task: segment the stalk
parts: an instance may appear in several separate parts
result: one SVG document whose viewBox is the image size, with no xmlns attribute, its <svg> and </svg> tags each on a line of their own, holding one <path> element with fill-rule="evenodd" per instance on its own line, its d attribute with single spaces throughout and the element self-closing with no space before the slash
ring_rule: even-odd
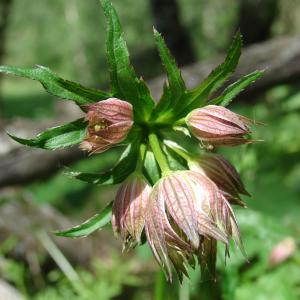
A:
<svg viewBox="0 0 300 300">
<path fill-rule="evenodd" d="M 141 173 L 143 169 L 143 165 L 146 151 L 147 147 L 145 144 L 141 144 L 140 146 L 138 160 L 136 166 L 136 171 Z"/>
<path fill-rule="evenodd" d="M 166 157 L 161 148 L 159 140 L 156 134 L 154 133 L 150 133 L 149 136 L 149 142 L 152 149 L 154 155 L 162 172 L 163 177 L 164 176 L 168 174 L 171 171 L 168 164 Z"/>
<path fill-rule="evenodd" d="M 161 270 L 157 272 L 156 277 L 155 283 L 154 298 L 156 300 L 165 300 L 166 298 L 166 280 L 163 272 Z"/>
</svg>

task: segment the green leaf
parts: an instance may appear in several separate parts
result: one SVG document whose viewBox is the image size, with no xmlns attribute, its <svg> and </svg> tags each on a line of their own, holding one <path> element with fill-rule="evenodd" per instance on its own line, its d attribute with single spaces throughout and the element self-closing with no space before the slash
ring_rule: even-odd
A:
<svg viewBox="0 0 300 300">
<path fill-rule="evenodd" d="M 158 165 L 154 155 L 152 151 L 148 150 L 147 150 L 144 161 L 144 169 L 146 178 L 147 178 L 152 185 L 153 185 L 160 179 L 161 175 L 160 169 Z"/>
<path fill-rule="evenodd" d="M 167 158 L 168 163 L 171 169 L 175 171 L 178 170 L 184 170 L 188 169 L 188 167 L 186 161 L 169 147 L 168 147 L 165 145 L 163 145 L 163 150 Z"/>
<path fill-rule="evenodd" d="M 138 78 L 137 77 L 133 68 L 130 63 L 128 50 L 123 35 L 121 25 L 116 12 L 109 0 L 100 0 L 107 20 L 107 39 L 106 43 L 107 47 L 107 56 L 110 73 L 112 90 L 114 95 L 119 98 L 130 102 L 133 106 L 135 114 L 135 120 L 143 121 L 148 119 L 154 106 L 154 102 L 151 97 L 150 92 L 143 80 Z"/>
<path fill-rule="evenodd" d="M 166 71 L 168 78 L 168 84 L 165 85 L 163 95 L 158 104 L 153 111 L 152 118 L 155 119 L 159 116 L 163 117 L 163 112 L 175 110 L 176 112 L 176 108 L 181 98 L 186 91 L 186 87 L 181 75 L 181 73 L 177 65 L 175 60 L 170 53 L 161 34 L 154 29 L 154 36 L 155 40 L 159 53 L 162 63 Z"/>
<path fill-rule="evenodd" d="M 208 104 L 211 104 L 218 105 L 226 107 L 234 98 L 248 86 L 258 79 L 262 77 L 264 73 L 263 71 L 255 71 L 245 76 L 227 87 L 220 96 L 208 102 Z"/>
<path fill-rule="evenodd" d="M 65 237 L 69 237 L 73 238 L 84 237 L 89 235 L 97 230 L 101 229 L 103 227 L 111 221 L 111 214 L 112 206 L 113 202 L 111 202 L 100 212 L 102 213 L 97 214 L 80 225 L 79 225 L 67 230 L 55 232 L 55 235 Z"/>
<path fill-rule="evenodd" d="M 84 87 L 77 83 L 63 79 L 57 75 L 48 68 L 42 66 L 38 66 L 34 68 L 22 68 L 14 67 L 0 66 L 0 72 L 14 75 L 27 78 L 38 81 L 42 84 L 46 91 L 55 96 L 60 98 L 74 101 L 76 104 L 81 105 L 92 103 L 102 100 L 106 99 L 112 96 L 111 94 L 100 90 L 88 88 Z"/>
<path fill-rule="evenodd" d="M 213 92 L 223 84 L 235 70 L 237 66 L 241 53 L 242 40 L 240 32 L 237 32 L 234 38 L 226 58 L 225 61 L 212 71 L 208 77 L 198 86 L 192 90 L 188 91 L 185 97 L 182 101 L 182 108 L 179 112 L 177 116 L 179 118 L 183 117 L 189 113 L 193 109 L 203 106 L 206 102 L 211 94 Z"/>
<path fill-rule="evenodd" d="M 171 144 L 172 145 L 176 148 L 185 150 L 183 151 L 187 153 L 188 153 L 192 156 L 198 156 L 202 154 L 203 153 L 198 141 L 193 135 L 187 136 L 184 132 L 176 130 L 177 131 L 167 128 L 165 129 L 160 130 L 160 134 L 164 144 L 171 148 L 172 148 Z"/>
<path fill-rule="evenodd" d="M 128 177 L 135 169 L 136 164 L 139 150 L 140 140 L 136 140 L 135 142 L 127 146 L 120 159 L 116 166 L 106 172 L 99 174 L 94 173 L 72 172 L 66 172 L 66 175 L 77 179 L 83 181 L 94 184 L 105 185 L 111 185 L 120 183 Z"/>
<path fill-rule="evenodd" d="M 86 134 L 86 128 L 87 124 L 83 118 L 82 118 L 72 122 L 64 125 L 51 128 L 39 134 L 33 139 L 25 139 L 17 137 L 11 134 L 8 134 L 10 137 L 21 144 L 33 147 L 52 150 L 54 149 L 67 147 L 76 144 L 80 143 L 84 138 Z"/>
</svg>

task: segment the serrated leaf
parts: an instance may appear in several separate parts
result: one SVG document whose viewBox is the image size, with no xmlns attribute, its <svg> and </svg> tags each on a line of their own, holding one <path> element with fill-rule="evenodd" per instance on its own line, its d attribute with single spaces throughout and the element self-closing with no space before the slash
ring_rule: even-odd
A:
<svg viewBox="0 0 300 300">
<path fill-rule="evenodd" d="M 89 235 L 97 230 L 101 229 L 103 227 L 111 221 L 112 202 L 106 206 L 101 212 L 102 213 L 97 214 L 80 225 L 74 227 L 67 230 L 55 232 L 55 235 L 65 237 L 69 237 L 73 238 L 84 237 Z"/>
<path fill-rule="evenodd" d="M 33 147 L 51 150 L 60 148 L 64 148 L 70 146 L 80 143 L 84 138 L 86 134 L 86 130 L 87 124 L 85 120 L 82 118 L 73 122 L 59 126 L 51 128 L 37 135 L 36 138 L 30 139 L 25 139 L 17 137 L 11 134 L 8 134 L 10 137 L 21 144 Z"/>
<path fill-rule="evenodd" d="M 79 180 L 87 182 L 92 184 L 107 185 L 111 185 L 120 183 L 128 177 L 135 169 L 136 164 L 139 150 L 140 143 L 140 139 L 138 139 L 134 142 L 127 146 L 120 159 L 118 163 L 111 169 L 106 172 L 98 174 L 96 173 L 72 172 L 66 172 L 66 175 Z"/>
<path fill-rule="evenodd" d="M 171 55 L 169 50 L 166 45 L 164 40 L 160 33 L 158 33 L 154 28 L 154 37 L 156 45 L 158 49 L 161 60 L 167 74 L 168 78 L 168 84 L 165 84 L 164 91 L 163 95 L 158 104 L 153 111 L 152 118 L 156 119 L 158 115 L 163 117 L 163 113 L 169 110 L 175 109 L 179 101 L 186 90 L 186 87 L 181 75 L 180 71 L 173 56 Z"/>
<path fill-rule="evenodd" d="M 234 98 L 248 86 L 258 79 L 262 77 L 264 73 L 263 71 L 255 71 L 245 76 L 227 87 L 220 96 L 208 102 L 211 104 L 218 105 L 226 107 Z"/>
<path fill-rule="evenodd" d="M 114 95 L 119 98 L 130 102 L 133 106 L 135 114 L 135 120 L 143 121 L 148 119 L 154 106 L 154 102 L 151 97 L 150 92 L 143 80 L 137 77 L 133 68 L 130 63 L 128 50 L 123 35 L 121 25 L 116 12 L 109 0 L 100 0 L 107 20 L 107 39 L 106 43 L 107 47 L 107 56 L 111 80 L 111 86 Z"/>
<path fill-rule="evenodd" d="M 84 87 L 77 83 L 67 80 L 61 78 L 53 72 L 48 68 L 42 66 L 38 66 L 34 68 L 22 68 L 14 67 L 0 66 L 0 73 L 5 73 L 27 78 L 30 79 L 39 81 L 43 86 L 47 92 L 57 97 L 74 101 L 76 104 L 81 105 L 92 103 L 102 100 L 106 99 L 112 96 L 111 94 L 100 90 L 89 88 Z"/>
<path fill-rule="evenodd" d="M 226 58 L 225 61 L 212 71 L 208 77 L 198 86 L 192 90 L 188 91 L 185 97 L 182 101 L 182 109 L 178 112 L 177 118 L 181 118 L 188 114 L 193 109 L 203 106 L 206 102 L 211 94 L 213 92 L 223 84 L 235 70 L 237 66 L 241 53 L 242 39 L 239 31 L 235 36 Z"/>
</svg>

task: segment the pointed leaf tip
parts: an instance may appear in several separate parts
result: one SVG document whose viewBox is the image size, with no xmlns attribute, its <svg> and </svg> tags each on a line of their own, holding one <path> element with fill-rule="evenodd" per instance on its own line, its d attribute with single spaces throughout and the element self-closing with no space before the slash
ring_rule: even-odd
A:
<svg viewBox="0 0 300 300">
<path fill-rule="evenodd" d="M 186 96 L 182 104 L 183 104 L 181 110 L 178 110 L 178 118 L 184 117 L 191 111 L 196 108 L 202 107 L 206 102 L 211 94 L 223 84 L 232 74 L 236 68 L 241 54 L 242 40 L 239 30 L 235 35 L 224 62 L 215 68 L 203 82 L 195 88 L 187 92 Z"/>
<path fill-rule="evenodd" d="M 83 223 L 67 230 L 62 231 L 58 231 L 54 233 L 57 236 L 74 238 L 83 237 L 87 236 L 96 231 L 102 228 L 111 221 L 112 202 L 111 202 L 100 212 L 102 213 L 97 214 Z"/>
<path fill-rule="evenodd" d="M 26 139 L 18 137 L 10 133 L 7 133 L 12 139 L 21 144 L 33 147 L 51 150 L 60 148 L 64 148 L 70 146 L 80 143 L 84 139 L 86 132 L 86 123 L 83 118 L 82 118 L 73 122 L 59 126 L 47 129 L 47 130 L 39 134 L 33 139 Z"/>
<path fill-rule="evenodd" d="M 107 37 L 106 41 L 107 53 L 107 57 L 110 74 L 110 81 L 113 93 L 116 97 L 129 102 L 133 105 L 135 112 L 135 119 L 145 121 L 149 117 L 155 103 L 151 97 L 149 89 L 143 81 L 138 78 L 130 62 L 129 54 L 121 25 L 116 11 L 110 1 L 106 0 L 101 0 L 102 7 L 107 21 Z"/>
<path fill-rule="evenodd" d="M 4 66 L 0 66 L 0 73 L 4 73 L 39 81 L 47 92 L 57 97 L 74 101 L 78 105 L 82 105 L 96 102 L 105 99 L 109 98 L 112 94 L 99 90 L 85 87 L 75 82 L 70 81 L 62 78 L 48 68 L 43 66 L 38 65 L 34 68 L 24 68 Z"/>
</svg>

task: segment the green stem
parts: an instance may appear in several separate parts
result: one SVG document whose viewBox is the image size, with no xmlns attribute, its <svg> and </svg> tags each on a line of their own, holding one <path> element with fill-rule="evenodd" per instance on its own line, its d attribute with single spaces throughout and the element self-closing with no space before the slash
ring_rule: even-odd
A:
<svg viewBox="0 0 300 300">
<path fill-rule="evenodd" d="M 139 153 L 138 161 L 137 162 L 136 167 L 136 171 L 138 172 L 142 172 L 143 168 L 144 159 L 147 147 L 146 145 L 142 143 L 140 146 Z"/>
<path fill-rule="evenodd" d="M 189 300 L 190 298 L 190 294 L 189 283 L 188 279 L 184 278 L 182 283 L 183 284 L 179 285 L 179 300 Z"/>
<path fill-rule="evenodd" d="M 164 300 L 167 298 L 165 297 L 166 291 L 166 280 L 163 272 L 161 270 L 157 272 L 156 277 L 155 283 L 155 287 L 154 294 L 155 292 L 154 299 L 157 300 Z"/>
<path fill-rule="evenodd" d="M 149 142 L 156 160 L 157 160 L 159 166 L 162 172 L 163 177 L 164 176 L 168 174 L 171 170 L 170 169 L 166 158 L 161 148 L 159 140 L 156 134 L 154 133 L 150 133 L 149 136 Z"/>
</svg>

